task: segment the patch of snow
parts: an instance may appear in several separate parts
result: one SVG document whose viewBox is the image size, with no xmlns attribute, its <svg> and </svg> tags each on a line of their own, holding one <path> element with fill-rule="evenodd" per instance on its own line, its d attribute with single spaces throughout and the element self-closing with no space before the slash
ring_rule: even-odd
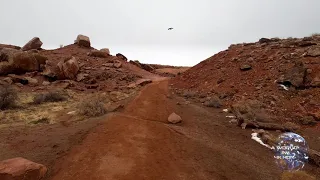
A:
<svg viewBox="0 0 320 180">
<path fill-rule="evenodd" d="M 228 118 L 237 118 L 234 116 L 225 116 Z"/>
<path fill-rule="evenodd" d="M 272 147 L 262 142 L 262 140 L 258 137 L 258 133 L 252 133 L 251 135 L 252 137 L 250 138 L 262 145 L 270 149 L 274 149 L 274 147 Z"/>
<path fill-rule="evenodd" d="M 223 112 L 228 112 L 228 109 L 223 109 Z"/>
<path fill-rule="evenodd" d="M 290 89 L 284 85 L 281 84 L 280 86 L 287 91 Z"/>
<path fill-rule="evenodd" d="M 67 113 L 69 115 L 73 115 L 77 112 L 76 111 L 72 111 Z"/>
</svg>

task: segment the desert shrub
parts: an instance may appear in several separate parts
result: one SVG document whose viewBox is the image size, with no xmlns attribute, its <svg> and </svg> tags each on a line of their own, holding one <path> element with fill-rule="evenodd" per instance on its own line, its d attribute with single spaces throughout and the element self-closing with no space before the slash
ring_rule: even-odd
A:
<svg viewBox="0 0 320 180">
<path fill-rule="evenodd" d="M 211 98 L 204 103 L 205 106 L 209 107 L 220 108 L 222 107 L 222 103 L 220 99 L 218 98 L 220 97 L 215 96 Z"/>
<path fill-rule="evenodd" d="M 17 92 L 12 86 L 6 85 L 4 86 L 0 86 L 0 108 L 1 110 L 11 108 L 16 106 L 16 101 L 18 97 L 18 93 Z"/>
<path fill-rule="evenodd" d="M 35 121 L 30 122 L 33 124 L 39 124 L 44 123 L 45 124 L 49 124 L 49 119 L 45 117 L 43 118 L 41 118 Z"/>
<path fill-rule="evenodd" d="M 41 104 L 47 102 L 56 102 L 65 101 L 67 99 L 63 94 L 62 92 L 55 91 L 51 91 L 53 92 L 50 92 L 42 94 L 36 94 L 33 99 L 33 103 L 36 104 Z"/>
<path fill-rule="evenodd" d="M 185 90 L 182 95 L 183 97 L 187 98 L 191 98 L 195 96 L 196 94 L 197 93 L 189 90 Z"/>
<path fill-rule="evenodd" d="M 91 117 L 97 117 L 103 115 L 107 112 L 106 107 L 105 109 L 104 104 L 102 101 L 99 97 L 94 97 L 92 98 L 88 98 L 79 103 L 78 107 L 79 113 L 79 114 Z"/>
</svg>

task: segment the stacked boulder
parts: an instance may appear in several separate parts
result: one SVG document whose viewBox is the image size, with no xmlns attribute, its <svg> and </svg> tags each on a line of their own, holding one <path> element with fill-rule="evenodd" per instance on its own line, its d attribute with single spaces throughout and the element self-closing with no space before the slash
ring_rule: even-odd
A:
<svg viewBox="0 0 320 180">
<path fill-rule="evenodd" d="M 40 49 L 43 43 L 41 42 L 40 38 L 36 37 L 34 37 L 34 38 L 30 40 L 27 44 L 25 44 L 22 48 L 23 51 L 27 51 L 35 49 L 36 50 Z"/>
<path fill-rule="evenodd" d="M 106 58 L 110 56 L 110 52 L 108 48 L 103 48 L 105 49 L 97 50 L 90 50 L 92 51 L 88 53 L 88 56 L 103 58 Z"/>
<path fill-rule="evenodd" d="M 75 39 L 75 44 L 80 45 L 78 46 L 90 48 L 91 46 L 90 38 L 84 35 L 80 35 L 82 34 L 78 35 L 76 41 Z"/>
<path fill-rule="evenodd" d="M 76 79 L 79 69 L 79 66 L 77 58 L 73 57 L 72 57 L 61 61 L 56 64 L 50 61 L 47 61 L 44 72 L 41 74 L 53 80 L 73 79 Z"/>
<path fill-rule="evenodd" d="M 127 57 L 126 57 L 122 54 L 121 53 L 117 53 L 116 56 L 117 57 L 124 61 L 127 61 L 128 60 Z"/>
</svg>

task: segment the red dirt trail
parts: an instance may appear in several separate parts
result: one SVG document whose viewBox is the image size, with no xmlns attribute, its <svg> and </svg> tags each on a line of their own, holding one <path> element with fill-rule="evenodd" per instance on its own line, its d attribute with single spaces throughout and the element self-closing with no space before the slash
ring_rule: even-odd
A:
<svg viewBox="0 0 320 180">
<path fill-rule="evenodd" d="M 273 154 L 266 148 L 251 140 L 250 130 L 243 130 L 230 124 L 224 114 L 217 110 L 208 109 L 194 104 L 186 104 L 183 99 L 171 94 L 168 85 L 168 81 L 164 80 L 147 85 L 141 92 L 126 108 L 123 112 L 109 116 L 105 123 L 99 126 L 86 137 L 81 145 L 74 147 L 67 156 L 56 163 L 52 180 L 99 180 L 103 179 L 132 180 L 150 179 L 173 180 L 191 180 L 196 179 L 211 180 L 215 179 L 260 180 L 271 180 L 278 179 L 281 173 L 273 161 Z M 168 117 L 173 111 L 182 116 L 183 122 L 178 125 L 171 125 L 166 123 Z M 178 101 L 183 105 L 177 105 Z"/>
</svg>

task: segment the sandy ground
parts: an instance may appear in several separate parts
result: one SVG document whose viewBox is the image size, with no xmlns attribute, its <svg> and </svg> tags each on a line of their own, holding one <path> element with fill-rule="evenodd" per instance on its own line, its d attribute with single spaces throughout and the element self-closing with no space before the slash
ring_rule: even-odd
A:
<svg viewBox="0 0 320 180">
<path fill-rule="evenodd" d="M 251 179 L 268 180 L 279 179 L 281 173 L 274 162 L 272 152 L 251 139 L 251 130 L 243 130 L 229 123 L 229 119 L 220 110 L 208 109 L 193 103 L 187 103 L 182 99 L 170 93 L 167 79 L 147 85 L 140 93 L 126 108 L 123 112 L 110 115 L 86 137 L 82 143 L 72 148 L 68 155 L 58 160 L 55 165 L 52 180 L 117 179 L 121 180 L 142 179 L 160 179 L 164 180 L 181 179 L 231 179 L 244 180 Z M 182 116 L 183 122 L 178 125 L 171 125 L 166 123 L 167 118 L 173 111 Z M 320 176 L 315 167 L 308 166 L 306 170 L 311 174 Z"/>
<path fill-rule="evenodd" d="M 80 115 L 77 111 L 77 106 L 88 99 L 99 95 L 107 110 L 111 110 L 118 105 L 125 105 L 135 96 L 138 89 L 134 89 L 121 92 L 121 91 L 89 93 L 81 92 L 77 92 L 69 90 L 60 92 L 68 93 L 66 101 L 45 103 L 38 105 L 32 104 L 33 97 L 41 92 L 18 92 L 18 108 L 0 111 L 0 161 L 16 157 L 22 157 L 47 166 L 49 170 L 48 175 L 50 177 L 56 160 L 66 155 L 72 147 L 80 143 L 92 129 L 104 121 L 107 117 L 113 115 L 110 113 L 101 117 L 92 118 Z M 73 114 L 67 114 L 70 112 L 76 112 Z"/>
</svg>

